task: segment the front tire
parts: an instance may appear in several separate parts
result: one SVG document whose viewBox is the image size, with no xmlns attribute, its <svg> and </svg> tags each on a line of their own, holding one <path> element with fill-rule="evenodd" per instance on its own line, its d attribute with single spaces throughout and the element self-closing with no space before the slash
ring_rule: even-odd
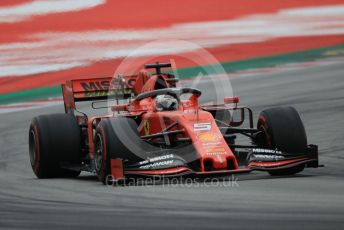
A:
<svg viewBox="0 0 344 230">
<path fill-rule="evenodd" d="M 140 146 L 142 142 L 137 130 L 138 127 L 134 120 L 129 118 L 123 117 L 116 117 L 118 118 L 103 119 L 98 125 L 96 131 L 94 140 L 95 146 L 95 157 L 94 155 L 95 168 L 98 178 L 102 183 L 106 184 L 107 182 L 108 176 L 111 177 L 111 159 L 119 159 L 133 161 L 137 161 L 142 160 L 134 154 L 130 149 L 129 143 L 125 142 L 126 138 L 130 138 L 131 141 L 130 144 Z M 116 127 L 120 128 L 121 132 L 113 130 Z"/>
<path fill-rule="evenodd" d="M 262 111 L 259 116 L 257 127 L 260 130 L 264 133 L 263 141 L 261 141 L 260 145 L 265 148 L 276 149 L 276 148 L 281 151 L 296 155 L 307 151 L 307 138 L 305 130 L 303 124 L 299 115 L 295 108 L 291 107 L 277 107 Z M 270 171 L 269 170 L 269 174 L 274 176 L 291 175 L 301 172 L 304 169 L 305 165 L 300 165 L 292 168 Z"/>
</svg>

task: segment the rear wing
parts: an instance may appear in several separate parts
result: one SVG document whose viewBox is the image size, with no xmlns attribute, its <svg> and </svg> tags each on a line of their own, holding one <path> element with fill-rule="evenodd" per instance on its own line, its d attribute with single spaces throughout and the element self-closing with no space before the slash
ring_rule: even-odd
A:
<svg viewBox="0 0 344 230">
<path fill-rule="evenodd" d="M 65 108 L 66 113 L 76 109 L 75 102 L 80 101 L 88 101 L 103 100 L 109 98 L 113 98 L 126 99 L 137 95 L 143 92 L 151 91 L 164 88 L 172 87 L 176 87 L 176 82 L 178 81 L 173 74 L 165 73 L 161 73 L 162 68 L 172 67 L 170 63 L 161 63 L 157 62 L 153 64 L 146 64 L 145 69 L 155 69 L 156 73 L 152 75 L 148 72 L 144 71 L 140 71 L 137 75 L 132 75 L 124 76 L 120 75 L 115 78 L 109 77 L 89 79 L 83 79 L 69 80 L 64 84 L 62 84 L 62 89 Z"/>
<path fill-rule="evenodd" d="M 103 100 L 109 98 L 117 98 L 126 99 L 136 95 L 135 84 L 137 78 L 136 74 L 131 76 L 126 76 L 122 77 L 120 76 L 116 78 L 109 77 L 90 79 L 85 79 L 69 80 L 64 84 L 62 84 L 62 90 L 65 107 L 65 111 L 67 112 L 71 109 L 75 109 L 75 102 L 82 101 L 88 101 Z"/>
</svg>

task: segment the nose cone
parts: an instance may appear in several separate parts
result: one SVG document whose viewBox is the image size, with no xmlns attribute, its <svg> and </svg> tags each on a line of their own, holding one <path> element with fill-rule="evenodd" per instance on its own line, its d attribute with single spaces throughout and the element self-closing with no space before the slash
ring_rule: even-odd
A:
<svg viewBox="0 0 344 230">
<path fill-rule="evenodd" d="M 200 163 L 200 168 L 201 172 L 210 171 L 228 170 L 227 169 L 233 170 L 238 169 L 238 164 L 235 156 L 229 147 L 218 127 L 213 117 L 209 112 L 203 111 L 199 111 L 198 114 L 191 113 L 187 114 L 183 114 L 183 119 L 180 119 L 179 122 L 184 128 L 187 133 L 187 136 L 191 138 L 194 147 L 196 151 L 197 157 Z"/>
<path fill-rule="evenodd" d="M 221 147 L 216 147 L 214 148 L 206 149 L 206 156 L 202 157 L 204 169 L 205 171 L 222 170 L 227 170 L 225 169 L 231 170 L 236 169 L 234 163 L 235 159 L 231 151 L 229 153 L 225 148 Z"/>
<path fill-rule="evenodd" d="M 235 156 L 224 139 L 217 126 L 208 131 L 200 132 L 195 136 L 194 145 L 197 151 L 200 158 L 201 166 L 201 171 L 211 171 L 222 170 L 231 169 L 229 170 L 237 169 L 238 167 Z"/>
</svg>

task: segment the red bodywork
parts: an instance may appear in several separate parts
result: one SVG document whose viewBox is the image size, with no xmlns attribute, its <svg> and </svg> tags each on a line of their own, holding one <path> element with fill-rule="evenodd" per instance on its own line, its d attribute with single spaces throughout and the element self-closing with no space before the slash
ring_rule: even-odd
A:
<svg viewBox="0 0 344 230">
<path fill-rule="evenodd" d="M 107 119 L 111 117 L 122 116 L 132 117 L 139 116 L 141 122 L 138 130 L 143 137 L 149 135 L 161 133 L 174 123 L 178 124 L 168 130 L 171 132 L 176 131 L 180 132 L 172 137 L 176 139 L 180 138 L 190 140 L 196 151 L 199 162 L 199 169 L 195 170 L 189 167 L 183 166 L 162 169 L 150 170 L 132 170 L 124 168 L 122 160 L 117 159 L 111 159 L 111 166 L 112 176 L 118 179 L 122 178 L 126 175 L 170 175 L 174 176 L 188 174 L 216 174 L 242 172 L 247 172 L 253 170 L 271 170 L 294 166 L 298 164 L 309 164 L 318 167 L 317 155 L 284 160 L 265 162 L 251 162 L 245 166 L 239 166 L 237 158 L 235 154 L 229 146 L 223 134 L 216 123 L 211 111 L 222 109 L 229 104 L 234 106 L 225 109 L 248 109 L 252 118 L 251 110 L 245 107 L 236 106 L 240 99 L 236 97 L 224 98 L 224 104 L 203 107 L 198 104 L 198 95 L 193 94 L 187 100 L 182 100 L 176 111 L 170 111 L 158 112 L 153 97 L 149 97 L 141 99 L 137 99 L 137 95 L 161 89 L 172 88 L 176 88 L 176 80 L 173 74 L 160 73 L 159 69 L 159 73 L 152 75 L 147 72 L 141 72 L 137 75 L 123 76 L 112 78 L 108 77 L 93 79 L 71 80 L 62 85 L 63 95 L 66 113 L 73 113 L 76 108 L 75 102 L 82 101 L 90 101 L 104 99 L 118 94 L 125 99 L 130 99 L 128 103 L 124 104 L 118 104 L 111 107 L 113 113 L 105 116 L 98 116 L 88 117 L 86 122 L 82 116 L 77 118 L 87 126 L 88 154 L 91 160 L 94 155 L 94 150 L 93 135 L 98 123 L 103 119 Z"/>
</svg>

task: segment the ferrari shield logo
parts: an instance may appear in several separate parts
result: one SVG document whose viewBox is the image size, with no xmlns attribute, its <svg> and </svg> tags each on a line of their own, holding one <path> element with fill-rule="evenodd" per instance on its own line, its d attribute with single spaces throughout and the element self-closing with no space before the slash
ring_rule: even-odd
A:
<svg viewBox="0 0 344 230">
<path fill-rule="evenodd" d="M 145 135 L 149 135 L 150 133 L 150 124 L 148 120 L 145 120 L 143 125 L 144 129 Z"/>
</svg>

